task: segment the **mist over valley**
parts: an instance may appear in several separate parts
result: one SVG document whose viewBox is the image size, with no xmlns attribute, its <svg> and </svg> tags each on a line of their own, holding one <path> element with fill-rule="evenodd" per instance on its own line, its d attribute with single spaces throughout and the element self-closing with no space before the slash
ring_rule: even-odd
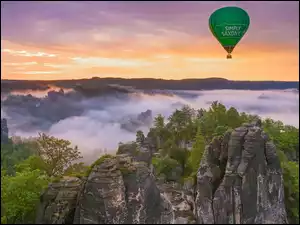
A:
<svg viewBox="0 0 300 225">
<path fill-rule="evenodd" d="M 298 127 L 299 121 L 299 93 L 297 89 L 275 90 L 207 90 L 198 91 L 184 90 L 144 90 L 116 85 L 108 85 L 103 88 L 86 89 L 78 84 L 76 88 L 64 88 L 53 86 L 44 90 L 15 90 L 1 94 L 1 118 L 7 118 L 10 136 L 20 136 L 24 138 L 37 136 L 40 131 L 69 141 L 78 146 L 86 162 L 91 163 L 95 157 L 105 153 L 115 153 L 119 142 L 135 141 L 136 131 L 141 130 L 147 133 L 152 124 L 154 118 L 157 114 L 161 114 L 167 118 L 175 110 L 187 105 L 195 109 L 208 108 L 213 101 L 219 101 L 227 107 L 235 107 L 238 111 L 258 115 L 264 118 L 270 117 L 274 120 L 281 120 L 286 124 Z"/>
</svg>

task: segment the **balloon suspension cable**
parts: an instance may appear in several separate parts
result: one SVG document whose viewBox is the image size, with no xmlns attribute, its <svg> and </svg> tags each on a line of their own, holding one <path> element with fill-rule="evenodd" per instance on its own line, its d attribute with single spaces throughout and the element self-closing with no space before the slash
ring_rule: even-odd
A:
<svg viewBox="0 0 300 225">
<path fill-rule="evenodd" d="M 232 55 L 229 53 L 228 52 L 227 59 L 232 59 Z"/>
</svg>

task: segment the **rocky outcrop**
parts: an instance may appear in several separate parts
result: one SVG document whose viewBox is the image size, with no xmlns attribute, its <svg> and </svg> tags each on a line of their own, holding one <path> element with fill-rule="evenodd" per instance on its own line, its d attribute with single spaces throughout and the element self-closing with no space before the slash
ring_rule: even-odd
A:
<svg viewBox="0 0 300 225">
<path fill-rule="evenodd" d="M 2 120 L 1 118 L 1 143 L 7 143 L 8 141 L 8 130 L 7 121 L 4 117 Z"/>
<path fill-rule="evenodd" d="M 141 112 L 140 114 L 123 118 L 123 121 L 119 121 L 121 122 L 121 128 L 127 130 L 127 131 L 136 133 L 141 127 L 149 127 L 151 124 L 153 120 L 152 113 L 152 111 L 148 109 L 145 112 Z"/>
<path fill-rule="evenodd" d="M 190 182 L 188 182 L 183 186 L 180 184 L 176 182 L 167 182 L 163 180 L 159 180 L 157 183 L 157 187 L 158 186 L 162 196 L 172 207 L 172 214 L 171 221 L 168 221 L 168 223 L 173 224 L 194 224 L 196 223 L 196 219 L 194 211 L 195 207 L 193 193 L 193 186 L 188 184 Z"/>
<path fill-rule="evenodd" d="M 59 183 L 50 185 L 47 191 L 42 195 L 37 222 L 41 223 L 110 224 L 180 224 L 217 224 L 222 223 L 226 224 L 273 223 L 287 223 L 284 201 L 284 194 L 282 173 L 274 145 L 262 131 L 258 122 L 251 124 L 245 124 L 231 132 L 227 132 L 223 137 L 215 137 L 211 143 L 206 148 L 198 172 L 196 185 L 193 179 L 187 179 L 181 184 L 154 177 L 148 163 L 143 160 L 139 161 L 133 156 L 136 152 L 136 145 L 132 152 L 124 147 L 119 152 L 116 156 L 107 157 L 93 167 L 90 174 L 85 179 L 69 181 L 63 180 Z"/>
<path fill-rule="evenodd" d="M 254 224 L 277 223 L 282 224 L 287 223 L 287 218 L 284 201 L 284 196 L 283 179 L 279 161 L 276 154 L 275 146 L 262 131 L 259 123 L 253 124 L 245 124 L 232 132 L 228 142 L 228 134 L 222 139 L 215 138 L 213 142 L 207 147 L 201 162 L 197 177 L 197 195 L 195 200 L 197 221 L 199 223 L 232 224 Z"/>
<path fill-rule="evenodd" d="M 73 223 L 76 204 L 77 202 L 77 196 L 81 189 L 83 181 L 78 178 L 70 177 L 65 177 L 59 182 L 50 184 L 48 188 L 42 195 L 40 199 L 41 204 L 39 205 L 37 214 L 36 223 L 39 224 L 71 224 Z"/>
<path fill-rule="evenodd" d="M 70 186 L 65 179 L 56 184 L 51 184 L 47 190 L 42 196 L 38 214 L 37 223 L 43 224 L 48 223 L 63 224 L 67 223 L 82 224 L 124 224 L 128 223 L 137 224 L 152 224 L 169 223 L 172 219 L 172 208 L 169 202 L 164 199 L 155 183 L 155 179 L 151 173 L 146 163 L 133 161 L 128 155 L 123 154 L 115 157 L 108 158 L 98 165 L 95 165 L 87 178 L 81 182 L 76 182 L 76 188 L 73 184 L 72 189 L 68 188 Z"/>
</svg>

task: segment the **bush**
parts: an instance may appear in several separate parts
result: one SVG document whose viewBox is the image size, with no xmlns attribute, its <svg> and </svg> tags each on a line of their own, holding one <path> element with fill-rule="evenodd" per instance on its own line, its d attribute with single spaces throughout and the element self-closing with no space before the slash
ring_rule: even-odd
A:
<svg viewBox="0 0 300 225">
<path fill-rule="evenodd" d="M 155 173 L 159 176 L 160 174 L 164 174 L 166 176 L 167 180 L 171 177 L 171 173 L 175 171 L 176 168 L 180 168 L 181 166 L 177 161 L 168 157 L 159 158 L 157 157 L 153 157 L 152 159 L 152 163 L 155 168 Z"/>
</svg>

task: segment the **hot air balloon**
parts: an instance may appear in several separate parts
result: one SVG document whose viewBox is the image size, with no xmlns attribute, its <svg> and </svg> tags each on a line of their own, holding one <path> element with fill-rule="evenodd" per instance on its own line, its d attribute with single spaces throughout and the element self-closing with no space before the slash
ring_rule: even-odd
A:
<svg viewBox="0 0 300 225">
<path fill-rule="evenodd" d="M 212 33 L 215 37 L 220 43 L 227 52 L 227 60 L 232 58 L 231 54 L 233 50 L 242 38 L 248 29 L 250 22 L 249 16 L 246 11 L 238 7 L 232 6 L 221 8 L 212 13 L 209 19 L 209 27 Z"/>
</svg>

